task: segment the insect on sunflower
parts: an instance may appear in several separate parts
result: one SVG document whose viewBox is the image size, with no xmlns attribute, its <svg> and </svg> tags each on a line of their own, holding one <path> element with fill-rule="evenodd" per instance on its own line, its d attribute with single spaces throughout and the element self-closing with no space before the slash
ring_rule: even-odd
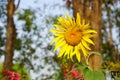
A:
<svg viewBox="0 0 120 80">
<path fill-rule="evenodd" d="M 89 23 L 86 24 L 84 19 L 83 21 L 80 17 L 79 13 L 77 13 L 77 15 L 76 19 L 72 18 L 67 14 L 66 13 L 66 18 L 60 17 L 58 19 L 59 24 L 53 24 L 54 27 L 55 28 L 50 30 L 53 34 L 55 37 L 51 43 L 51 44 L 55 43 L 55 46 L 54 51 L 56 51 L 59 47 L 60 49 L 60 53 L 59 51 L 58 57 L 62 57 L 67 56 L 67 58 L 71 58 L 69 59 L 73 60 L 73 57 L 75 54 L 77 59 L 80 63 L 81 58 L 80 57 L 82 53 L 83 53 L 85 57 L 88 55 L 88 50 L 91 50 L 90 46 L 89 48 L 89 44 L 95 45 L 94 44 L 94 43 L 91 39 L 92 36 L 93 38 L 93 35 L 97 33 L 95 30 L 89 29 L 90 27 L 89 28 Z"/>
</svg>

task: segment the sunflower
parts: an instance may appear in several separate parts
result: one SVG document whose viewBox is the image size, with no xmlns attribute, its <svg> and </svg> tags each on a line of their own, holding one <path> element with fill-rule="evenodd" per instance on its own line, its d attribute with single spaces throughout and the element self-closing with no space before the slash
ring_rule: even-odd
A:
<svg viewBox="0 0 120 80">
<path fill-rule="evenodd" d="M 88 55 L 88 51 L 92 49 L 89 47 L 89 43 L 90 44 L 94 45 L 94 43 L 91 39 L 92 36 L 93 38 L 93 35 L 97 33 L 95 30 L 93 30 L 89 29 L 89 23 L 87 23 L 86 25 L 85 20 L 81 20 L 79 13 L 77 13 L 77 15 L 76 19 L 72 18 L 67 14 L 66 13 L 66 18 L 60 17 L 58 19 L 59 24 L 53 24 L 54 28 L 54 29 L 49 30 L 53 33 L 55 34 L 53 34 L 55 37 L 56 38 L 52 40 L 51 44 L 55 43 L 55 46 L 54 51 L 56 51 L 59 47 L 60 49 L 60 53 L 59 51 L 58 57 L 63 57 L 67 56 L 67 58 L 73 60 L 73 57 L 75 54 L 77 59 L 80 63 L 81 57 L 80 58 L 81 54 L 84 54 L 85 57 L 89 56 Z"/>
</svg>

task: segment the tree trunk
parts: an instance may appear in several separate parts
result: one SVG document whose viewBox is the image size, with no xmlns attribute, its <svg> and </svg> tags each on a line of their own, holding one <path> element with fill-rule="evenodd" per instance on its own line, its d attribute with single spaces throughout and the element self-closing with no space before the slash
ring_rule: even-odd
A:
<svg viewBox="0 0 120 80">
<path fill-rule="evenodd" d="M 112 36 L 114 36 L 112 34 L 112 30 L 113 26 L 112 21 L 110 17 L 111 17 L 110 14 L 110 8 L 107 1 L 105 1 L 105 5 L 107 13 L 108 20 L 107 18 L 109 25 L 109 30 L 108 34 L 109 34 L 107 38 L 107 41 L 111 49 L 112 58 L 114 59 L 111 59 L 115 62 L 119 62 L 118 54 L 117 53 L 117 49 L 115 47 Z"/>
<path fill-rule="evenodd" d="M 101 1 L 99 0 L 91 0 L 93 1 L 89 0 L 72 0 L 73 8 L 73 12 L 74 16 L 78 13 L 80 13 L 81 17 L 85 19 L 87 19 L 85 20 L 90 22 L 90 24 L 91 28 L 97 31 L 97 36 L 94 37 L 93 40 L 95 44 L 95 46 L 92 46 L 93 51 L 96 51 L 101 53 L 102 47 L 101 32 L 102 21 L 101 10 Z M 93 70 L 99 70 L 101 66 L 102 62 L 102 56 L 100 55 L 101 56 L 96 55 L 92 55 L 90 59 L 90 65 Z"/>
<path fill-rule="evenodd" d="M 12 68 L 12 64 L 14 53 L 14 46 L 16 38 L 16 29 L 14 24 L 14 20 L 13 17 L 15 9 L 14 0 L 8 0 L 7 11 L 7 21 L 6 34 L 6 38 L 5 53 L 4 68 L 4 70 L 11 70 Z M 4 76 L 2 80 L 7 80 Z"/>
</svg>

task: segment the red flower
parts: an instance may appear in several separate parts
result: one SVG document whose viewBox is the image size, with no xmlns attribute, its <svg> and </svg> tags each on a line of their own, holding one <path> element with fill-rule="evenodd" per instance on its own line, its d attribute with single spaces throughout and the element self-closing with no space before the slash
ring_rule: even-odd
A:
<svg viewBox="0 0 120 80">
<path fill-rule="evenodd" d="M 20 80 L 20 75 L 17 73 L 7 70 L 3 70 L 2 73 L 3 76 L 8 76 L 9 80 Z"/>
<path fill-rule="evenodd" d="M 78 78 L 80 76 L 78 75 L 76 70 L 75 69 L 72 73 L 72 75 L 74 78 Z"/>
</svg>

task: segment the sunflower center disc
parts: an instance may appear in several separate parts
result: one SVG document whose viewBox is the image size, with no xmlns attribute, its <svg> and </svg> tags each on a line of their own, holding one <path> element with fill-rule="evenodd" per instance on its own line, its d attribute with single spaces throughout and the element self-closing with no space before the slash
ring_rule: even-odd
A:
<svg viewBox="0 0 120 80">
<path fill-rule="evenodd" d="M 82 36 L 82 34 L 80 30 L 68 30 L 65 34 L 65 39 L 68 44 L 74 46 L 78 45 L 80 43 Z"/>
</svg>

